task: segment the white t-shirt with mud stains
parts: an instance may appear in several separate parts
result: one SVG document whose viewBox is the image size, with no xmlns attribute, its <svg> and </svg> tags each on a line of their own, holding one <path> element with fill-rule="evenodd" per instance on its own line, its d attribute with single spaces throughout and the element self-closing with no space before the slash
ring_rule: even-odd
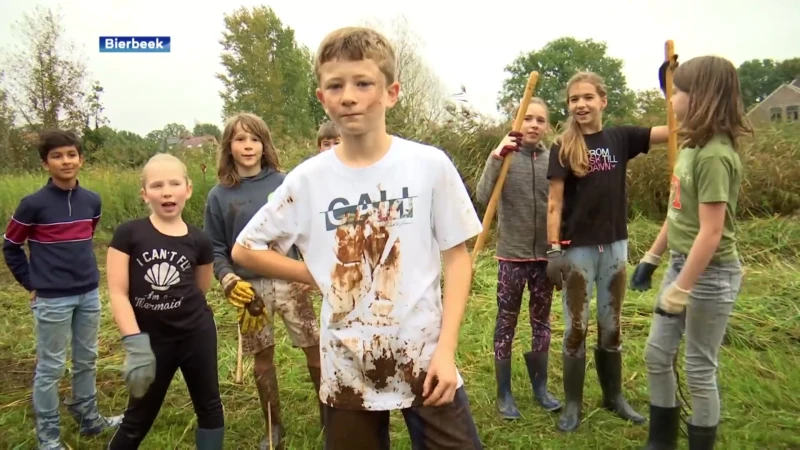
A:
<svg viewBox="0 0 800 450">
<path fill-rule="evenodd" d="M 422 405 L 422 386 L 439 337 L 443 311 L 441 281 L 441 253 L 481 233 L 482 226 L 459 174 L 445 153 L 437 148 L 394 137 L 390 149 L 381 160 L 366 168 L 351 168 L 344 165 L 332 151 L 322 153 L 304 162 L 290 172 L 271 200 L 255 215 L 238 236 L 237 243 L 254 250 L 272 249 L 284 254 L 293 244 L 298 247 L 323 295 L 320 318 L 322 363 L 321 401 L 340 409 L 392 410 Z M 459 373 L 458 386 L 464 385 Z"/>
</svg>

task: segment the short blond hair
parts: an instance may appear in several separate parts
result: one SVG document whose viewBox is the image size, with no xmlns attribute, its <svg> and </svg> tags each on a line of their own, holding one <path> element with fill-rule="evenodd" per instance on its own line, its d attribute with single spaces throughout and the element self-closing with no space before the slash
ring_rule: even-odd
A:
<svg viewBox="0 0 800 450">
<path fill-rule="evenodd" d="M 339 59 L 347 61 L 353 61 L 370 60 L 374 61 L 386 78 L 387 85 L 396 82 L 396 56 L 394 48 L 388 39 L 378 31 L 365 27 L 344 27 L 336 30 L 328 34 L 321 43 L 316 54 L 314 68 L 318 83 L 321 78 L 320 68 L 324 63 Z"/>
<path fill-rule="evenodd" d="M 157 153 L 149 159 L 147 163 L 144 166 L 141 173 L 141 179 L 142 187 L 145 188 L 146 182 L 146 172 L 149 167 L 160 164 L 175 164 L 180 167 L 187 184 L 191 184 L 191 180 L 188 175 L 188 171 L 186 165 L 178 158 L 171 154 L 165 153 Z"/>
</svg>

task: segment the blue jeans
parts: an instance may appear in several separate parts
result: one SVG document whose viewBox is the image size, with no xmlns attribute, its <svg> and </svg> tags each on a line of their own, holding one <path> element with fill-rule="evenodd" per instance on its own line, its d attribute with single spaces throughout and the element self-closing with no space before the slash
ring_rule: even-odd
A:
<svg viewBox="0 0 800 450">
<path fill-rule="evenodd" d="M 97 339 L 101 308 L 98 290 L 96 289 L 81 295 L 57 298 L 35 298 L 31 306 L 35 319 L 37 358 L 33 391 L 33 404 L 36 417 L 36 430 L 40 448 L 56 447 L 60 439 L 59 422 L 59 382 L 65 373 L 68 344 L 72 346 L 72 398 L 65 401 L 71 414 L 80 425 L 82 433 L 92 433 L 94 428 L 101 427 L 104 423 L 97 410 L 96 399 L 96 362 L 98 355 Z"/>
<path fill-rule="evenodd" d="M 646 347 L 645 354 L 651 404 L 662 407 L 680 406 L 677 400 L 677 385 L 673 365 L 683 334 L 686 338 L 685 349 L 685 375 L 692 402 L 691 424 L 704 427 L 716 426 L 720 418 L 720 401 L 716 378 L 718 356 L 732 310 L 742 285 L 743 271 L 739 261 L 724 263 L 710 263 L 693 286 L 685 311 L 673 318 L 654 314 Z M 686 255 L 671 252 L 671 262 L 663 280 L 659 296 L 678 276 L 686 260 Z"/>
<path fill-rule="evenodd" d="M 563 351 L 565 355 L 576 358 L 585 356 L 585 343 L 588 324 L 590 300 L 596 287 L 596 315 L 598 335 L 598 348 L 608 351 L 619 351 L 621 347 L 620 318 L 627 282 L 626 272 L 627 252 L 627 240 L 622 240 L 599 246 L 585 246 L 569 248 L 565 251 L 565 256 L 571 266 L 562 293 L 562 302 L 565 325 L 565 331 L 563 343 Z"/>
</svg>

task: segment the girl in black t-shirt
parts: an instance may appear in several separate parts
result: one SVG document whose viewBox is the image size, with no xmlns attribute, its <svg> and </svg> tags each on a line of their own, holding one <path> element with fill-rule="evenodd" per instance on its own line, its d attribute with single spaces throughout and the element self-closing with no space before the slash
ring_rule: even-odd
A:
<svg viewBox="0 0 800 450">
<path fill-rule="evenodd" d="M 202 450 L 222 449 L 224 430 L 223 412 L 218 385 L 216 324 L 205 297 L 212 280 L 213 251 L 211 241 L 203 231 L 184 222 L 182 211 L 193 190 L 185 166 L 174 156 L 158 153 L 145 166 L 142 176 L 142 196 L 152 212 L 149 217 L 125 222 L 116 229 L 107 255 L 107 272 L 112 314 L 120 330 L 126 355 L 123 374 L 131 396 L 122 423 L 109 444 L 111 450 L 137 448 L 145 437 L 158 414 L 175 372 L 180 369 L 186 382 L 197 417 L 196 446 Z"/>
<path fill-rule="evenodd" d="M 570 115 L 563 133 L 557 137 L 551 149 L 548 176 L 550 183 L 548 206 L 548 276 L 557 289 L 561 290 L 565 323 L 563 347 L 563 378 L 566 403 L 559 421 L 559 429 L 570 432 L 579 426 L 585 373 L 585 339 L 588 326 L 589 302 L 596 285 L 598 341 L 594 354 L 598 378 L 603 391 L 603 405 L 622 418 L 637 423 L 644 423 L 645 419 L 630 407 L 622 393 L 620 313 L 626 289 L 627 227 L 626 169 L 629 159 L 649 151 L 650 144 L 667 142 L 667 126 L 650 128 L 626 126 L 602 128 L 602 114 L 607 105 L 606 89 L 602 79 L 594 73 L 582 72 L 572 77 L 567 86 L 567 102 Z"/>
</svg>

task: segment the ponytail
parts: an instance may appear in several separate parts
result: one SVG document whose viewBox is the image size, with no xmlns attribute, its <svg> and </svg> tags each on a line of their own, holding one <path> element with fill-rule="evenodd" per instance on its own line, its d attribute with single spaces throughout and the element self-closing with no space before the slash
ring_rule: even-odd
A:
<svg viewBox="0 0 800 450">
<path fill-rule="evenodd" d="M 572 116 L 567 118 L 564 132 L 555 139 L 555 143 L 559 145 L 559 161 L 563 167 L 567 167 L 578 177 L 583 177 L 587 175 L 589 171 L 589 166 L 588 149 L 579 125 Z"/>
</svg>

